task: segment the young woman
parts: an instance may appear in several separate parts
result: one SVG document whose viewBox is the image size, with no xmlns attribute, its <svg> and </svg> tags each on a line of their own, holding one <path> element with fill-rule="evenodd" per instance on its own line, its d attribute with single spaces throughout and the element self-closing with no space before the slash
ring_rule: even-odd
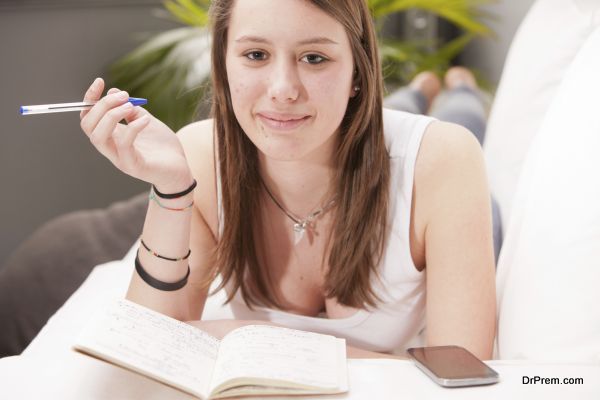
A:
<svg viewBox="0 0 600 400">
<path fill-rule="evenodd" d="M 329 1 L 315 0 L 213 0 L 212 5 L 212 118 L 186 126 L 177 135 L 142 108 L 129 106 L 126 93 L 113 88 L 102 98 L 104 82 L 97 78 L 85 95 L 85 100 L 99 102 L 82 115 L 81 126 L 95 147 L 123 172 L 153 184 L 136 267 L 127 298 L 183 321 L 200 319 L 212 280 L 219 279 L 238 320 L 196 322 L 197 326 L 219 335 L 238 325 L 260 321 L 343 336 L 349 342 L 349 356 L 374 356 L 403 350 L 425 326 L 426 345 L 460 344 L 484 360 L 491 357 L 495 325 L 495 294 L 490 203 L 480 146 L 472 134 L 464 128 L 427 117 L 382 109 L 382 79 L 372 21 L 364 0 Z"/>
</svg>

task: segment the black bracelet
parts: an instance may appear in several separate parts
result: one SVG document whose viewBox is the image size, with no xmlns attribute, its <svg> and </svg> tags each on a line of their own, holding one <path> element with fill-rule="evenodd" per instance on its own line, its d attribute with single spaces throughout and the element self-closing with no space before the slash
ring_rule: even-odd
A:
<svg viewBox="0 0 600 400">
<path fill-rule="evenodd" d="M 186 195 L 193 191 L 197 185 L 197 183 L 195 179 L 194 180 L 190 187 L 183 191 L 178 193 L 170 194 L 166 194 L 159 192 L 155 186 L 153 184 L 152 186 L 154 193 L 159 197 L 165 199 L 173 199 L 185 196 Z"/>
<path fill-rule="evenodd" d="M 191 253 L 191 249 L 187 251 L 189 252 L 183 257 L 177 258 L 173 258 L 164 256 L 157 253 L 153 250 L 149 248 L 145 242 L 141 238 L 140 241 L 143 246 L 148 252 L 154 256 L 165 260 L 172 261 L 178 261 L 188 259 Z"/>
<path fill-rule="evenodd" d="M 188 278 L 190 274 L 190 268 L 188 264 L 188 270 L 184 278 L 176 282 L 170 283 L 161 281 L 153 277 L 146 272 L 142 266 L 139 260 L 139 252 L 135 259 L 135 268 L 138 274 L 142 279 L 145 283 L 154 288 L 163 291 L 174 291 L 178 290 L 182 288 L 187 284 Z"/>
</svg>

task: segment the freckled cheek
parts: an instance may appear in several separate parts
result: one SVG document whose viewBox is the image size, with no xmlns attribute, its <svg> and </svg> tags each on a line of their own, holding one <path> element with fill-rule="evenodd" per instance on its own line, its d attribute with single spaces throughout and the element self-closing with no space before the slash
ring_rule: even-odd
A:
<svg viewBox="0 0 600 400">
<path fill-rule="evenodd" d="M 257 83 L 257 80 L 250 76 L 242 77 L 244 73 L 232 71 L 234 72 L 230 76 L 229 82 L 232 100 L 234 107 L 250 107 L 249 111 L 256 100 L 260 90 Z"/>
<path fill-rule="evenodd" d="M 247 89 L 245 84 L 241 82 L 237 84 L 233 82 L 230 82 L 231 98 L 234 113 L 239 122 L 243 125 L 245 120 L 248 119 L 248 112 L 251 105 L 247 98 Z"/>
<path fill-rule="evenodd" d="M 349 83 L 345 83 L 343 79 L 339 78 L 343 76 L 343 72 L 336 69 L 324 74 L 320 74 L 315 80 L 311 79 L 311 87 L 313 93 L 317 93 L 321 95 L 339 95 L 346 91 Z"/>
<path fill-rule="evenodd" d="M 332 110 L 337 104 L 344 105 L 346 104 L 343 99 L 348 96 L 348 92 L 347 85 L 339 79 L 339 75 L 335 76 L 324 75 L 317 80 L 311 81 L 310 85 L 307 89 L 311 101 L 322 106 L 318 108 L 322 110 Z"/>
<path fill-rule="evenodd" d="M 247 96 L 247 88 L 246 84 L 242 82 L 238 82 L 230 81 L 230 87 L 232 102 L 234 106 L 244 104 L 245 102 L 244 98 Z"/>
</svg>

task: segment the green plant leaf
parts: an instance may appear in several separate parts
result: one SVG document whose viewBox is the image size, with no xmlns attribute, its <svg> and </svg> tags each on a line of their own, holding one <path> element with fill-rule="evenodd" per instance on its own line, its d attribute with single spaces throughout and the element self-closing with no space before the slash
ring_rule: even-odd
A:
<svg viewBox="0 0 600 400">
<path fill-rule="evenodd" d="M 179 21 L 187 25 L 203 27 L 207 25 L 208 21 L 208 9 L 210 5 L 210 0 L 168 0 L 163 3 L 165 8 Z"/>
<path fill-rule="evenodd" d="M 481 6 L 493 2 L 489 0 L 369 0 L 369 6 L 372 11 L 374 18 L 378 19 L 395 12 L 405 11 L 412 8 L 422 9 L 435 14 L 453 23 L 469 32 L 485 35 L 491 34 L 491 30 L 480 20 L 487 19 L 494 19 L 491 14 L 481 9 Z"/>
<path fill-rule="evenodd" d="M 135 50 L 112 65 L 110 71 L 110 79 L 112 84 L 131 93 L 136 97 L 143 97 L 148 99 L 147 109 L 154 115 L 175 130 L 191 122 L 206 91 L 210 65 L 210 43 L 208 31 L 204 28 L 192 27 L 183 27 L 159 34 Z"/>
</svg>

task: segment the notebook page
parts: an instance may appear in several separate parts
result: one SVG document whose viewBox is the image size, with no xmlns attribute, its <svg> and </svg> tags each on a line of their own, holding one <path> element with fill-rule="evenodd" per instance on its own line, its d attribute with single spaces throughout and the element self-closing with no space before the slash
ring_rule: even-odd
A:
<svg viewBox="0 0 600 400">
<path fill-rule="evenodd" d="M 194 327 L 126 300 L 120 300 L 110 305 L 102 314 L 93 318 L 84 330 L 75 347 L 184 390 L 206 396 L 220 341 Z"/>
<path fill-rule="evenodd" d="M 335 389 L 340 387 L 340 357 L 345 358 L 345 354 L 340 354 L 339 341 L 345 347 L 344 340 L 331 336 L 285 328 L 265 325 L 249 325 L 230 332 L 221 342 L 218 359 L 213 374 L 211 390 L 230 379 L 245 377 L 243 378 L 278 380 L 292 382 L 298 385 Z"/>
</svg>

